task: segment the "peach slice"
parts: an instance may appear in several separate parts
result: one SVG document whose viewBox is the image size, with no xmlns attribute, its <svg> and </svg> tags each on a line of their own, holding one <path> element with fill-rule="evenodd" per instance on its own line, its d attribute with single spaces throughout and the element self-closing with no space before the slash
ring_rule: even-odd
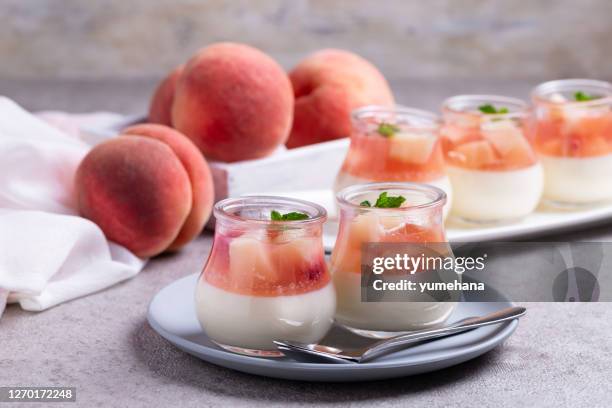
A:
<svg viewBox="0 0 612 408">
<path fill-rule="evenodd" d="M 481 168 L 496 162 L 497 158 L 494 150 L 489 142 L 484 140 L 482 141 L 478 141 L 467 143 L 457 147 L 452 153 L 455 158 L 472 168 Z"/>
<path fill-rule="evenodd" d="M 417 164 L 424 164 L 428 162 L 437 139 L 433 135 L 424 133 L 397 133 L 390 140 L 389 157 L 399 161 Z"/>
<path fill-rule="evenodd" d="M 270 282 L 276 282 L 279 277 L 277 271 L 274 267 L 270 257 L 269 248 L 260 241 L 254 238 L 244 237 L 232 239 L 229 245 L 229 272 L 232 278 L 228 280 L 236 286 L 247 290 L 252 289 L 257 281 Z"/>
<path fill-rule="evenodd" d="M 310 265 L 315 263 L 321 259 L 317 249 L 323 249 L 317 245 L 316 241 L 310 238 L 301 238 L 279 245 L 273 245 L 271 252 L 271 257 L 273 265 L 276 270 L 277 275 L 282 277 L 283 284 L 295 284 L 299 285 L 308 282 L 302 282 L 305 280 L 309 281 L 309 277 L 304 274 L 310 269 Z"/>
<path fill-rule="evenodd" d="M 367 213 L 358 215 L 347 225 L 347 229 L 341 232 L 342 236 L 335 247 L 332 253 L 332 264 L 336 270 L 359 273 L 361 269 L 361 247 L 363 243 L 372 242 L 377 242 L 380 235 L 380 226 L 377 214 Z"/>
<path fill-rule="evenodd" d="M 369 242 L 377 242 L 380 235 L 380 228 L 379 217 L 375 214 L 369 213 L 359 215 L 351 222 L 348 232 L 349 239 L 353 248 L 361 249 L 361 244 Z"/>
<path fill-rule="evenodd" d="M 497 153 L 499 153 L 507 165 L 513 164 L 519 166 L 530 163 L 534 161 L 534 156 L 532 148 L 520 129 L 510 122 L 506 121 L 493 122 L 483 129 L 483 135 L 491 144 Z"/>
</svg>

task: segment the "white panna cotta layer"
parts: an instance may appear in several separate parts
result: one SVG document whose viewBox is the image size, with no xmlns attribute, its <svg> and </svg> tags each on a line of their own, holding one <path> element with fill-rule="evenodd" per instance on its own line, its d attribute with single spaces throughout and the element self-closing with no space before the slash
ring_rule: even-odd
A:
<svg viewBox="0 0 612 408">
<path fill-rule="evenodd" d="M 523 217 L 534 211 L 540 200 L 543 190 L 544 180 L 542 166 L 538 163 L 525 169 L 506 171 L 485 171 L 465 169 L 454 166 L 447 166 L 447 171 L 453 187 L 454 197 L 451 213 L 455 216 L 468 220 L 482 222 L 491 222 L 516 219 Z"/>
<path fill-rule="evenodd" d="M 451 302 L 395 301 L 361 302 L 361 273 L 336 271 L 333 276 L 337 295 L 337 303 L 336 320 L 341 324 L 358 329 L 372 331 L 394 332 L 419 330 L 439 326 L 447 320 L 456 307 L 456 302 Z"/>
<path fill-rule="evenodd" d="M 322 339 L 332 325 L 336 304 L 335 292 L 331 282 L 321 289 L 301 294 L 269 297 L 235 294 L 216 287 L 201 279 L 198 284 L 195 297 L 197 318 L 210 339 L 220 344 L 254 350 L 277 350 L 272 340 L 289 340 L 306 343 L 314 343 Z"/>
<path fill-rule="evenodd" d="M 544 171 L 545 184 L 544 189 L 544 198 L 553 201 L 563 203 L 585 204 L 612 199 L 612 155 L 580 158 L 556 157 L 541 155 L 541 160 Z"/>
<path fill-rule="evenodd" d="M 443 209 L 443 217 L 446 218 L 451 208 L 453 197 L 453 190 L 450 179 L 446 176 L 430 181 L 420 183 L 422 184 L 427 184 L 439 188 L 445 192 L 447 196 L 447 201 Z M 334 186 L 334 192 L 336 193 L 346 187 L 357 184 L 370 183 L 374 181 L 357 177 L 341 172 L 337 177 Z M 410 182 L 407 179 L 406 182 Z"/>
</svg>

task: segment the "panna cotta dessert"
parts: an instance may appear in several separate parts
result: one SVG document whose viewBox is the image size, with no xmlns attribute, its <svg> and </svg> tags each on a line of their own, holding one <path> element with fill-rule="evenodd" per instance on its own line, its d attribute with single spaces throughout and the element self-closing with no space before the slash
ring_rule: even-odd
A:
<svg viewBox="0 0 612 408">
<path fill-rule="evenodd" d="M 378 338 L 389 337 L 401 332 L 416 330 L 438 326 L 446 321 L 456 307 L 456 303 L 451 301 L 438 301 L 425 293 L 408 294 L 402 301 L 397 301 L 392 293 L 381 294 L 381 301 L 373 302 L 362 301 L 362 260 L 364 244 L 373 243 L 426 244 L 443 245 L 445 255 L 453 255 L 446 242 L 442 214 L 446 198 L 445 194 L 441 189 L 428 185 L 413 183 L 371 183 L 347 187 L 338 193 L 337 199 L 340 210 L 340 226 L 330 265 L 337 295 L 336 322 L 361 335 Z M 408 244 L 406 251 L 412 250 Z"/>
<path fill-rule="evenodd" d="M 527 131 L 529 116 L 527 104 L 519 99 L 488 95 L 463 95 L 449 98 L 443 103 L 443 126 L 441 132 L 442 144 L 446 161 L 446 170 L 454 190 L 454 197 L 451 214 L 455 217 L 464 221 L 480 223 L 494 223 L 520 219 L 535 210 L 541 198 L 544 183 L 542 167 L 531 143 Z"/>
<path fill-rule="evenodd" d="M 322 242 L 322 226 L 326 218 L 326 211 L 316 204 L 288 198 L 253 196 L 242 198 L 221 200 L 214 208 L 216 222 L 214 243 L 207 262 L 197 284 L 195 299 L 197 316 L 202 327 L 210 339 L 225 349 L 238 353 L 261 356 L 281 356 L 274 345 L 273 340 L 288 340 L 306 343 L 314 343 L 322 339 L 332 325 L 336 302 L 335 293 L 325 260 Z"/>
<path fill-rule="evenodd" d="M 544 197 L 548 202 L 564 205 L 582 205 L 612 200 L 612 116 L 612 84 L 608 82 L 582 79 L 570 79 L 546 82 L 536 87 L 532 94 L 535 120 L 534 133 L 535 146 L 539 152 L 545 175 Z"/>
<path fill-rule="evenodd" d="M 367 106 L 356 110 L 352 114 L 352 126 L 349 149 L 335 182 L 334 189 L 336 193 L 347 186 L 371 182 L 412 182 L 428 184 L 441 188 L 447 194 L 447 203 L 444 214 L 448 213 L 452 199 L 452 189 L 444 167 L 444 157 L 439 137 L 440 118 L 432 112 L 398 106 L 392 108 L 380 106 Z"/>
</svg>

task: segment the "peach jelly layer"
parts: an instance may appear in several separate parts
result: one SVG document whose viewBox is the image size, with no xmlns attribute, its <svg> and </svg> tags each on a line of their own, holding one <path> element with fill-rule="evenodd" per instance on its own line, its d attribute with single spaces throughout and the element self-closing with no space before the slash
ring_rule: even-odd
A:
<svg viewBox="0 0 612 408">
<path fill-rule="evenodd" d="M 444 176 L 444 159 L 440 142 L 437 136 L 430 131 L 400 131 L 390 136 L 386 137 L 374 132 L 363 133 L 357 132 L 351 136 L 351 144 L 341 170 L 350 175 L 367 179 L 371 181 L 402 181 L 425 182 L 439 179 Z"/>
<path fill-rule="evenodd" d="M 331 262 L 332 273 L 339 271 L 359 274 L 361 270 L 361 249 L 363 243 L 379 242 L 434 243 L 446 242 L 442 226 L 421 226 L 406 221 L 404 215 L 387 215 L 368 212 L 356 216 L 352 220 L 342 223 L 335 246 L 332 253 Z"/>
<path fill-rule="evenodd" d="M 525 136 L 522 127 L 507 119 L 488 121 L 477 126 L 459 126 L 451 124 L 444 126 L 441 133 L 445 155 L 448 164 L 466 169 L 481 170 L 495 170 L 499 171 L 520 169 L 534 165 L 538 161 L 534 150 Z"/>
<path fill-rule="evenodd" d="M 318 236 L 303 236 L 293 237 L 292 234 L 301 232 L 289 229 L 284 231 L 276 230 L 267 230 L 250 231 L 234 237 L 220 235 L 216 237 L 210 259 L 204 272 L 204 279 L 213 286 L 233 293 L 258 296 L 275 296 L 301 294 L 322 288 L 331 280 L 323 256 L 322 239 Z"/>
<path fill-rule="evenodd" d="M 551 108 L 547 116 L 538 120 L 535 129 L 535 143 L 539 152 L 544 155 L 556 157 L 570 157 L 577 158 L 601 156 L 612 154 L 612 112 L 603 112 L 595 108 L 575 108 L 564 112 L 562 107 Z"/>
</svg>

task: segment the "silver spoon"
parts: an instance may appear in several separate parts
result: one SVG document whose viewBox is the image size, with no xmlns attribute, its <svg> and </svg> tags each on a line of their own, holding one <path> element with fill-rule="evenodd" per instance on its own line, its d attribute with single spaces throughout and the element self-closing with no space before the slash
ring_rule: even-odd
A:
<svg viewBox="0 0 612 408">
<path fill-rule="evenodd" d="M 374 343 L 365 347 L 347 350 L 321 344 L 306 344 L 290 341 L 273 341 L 280 351 L 296 356 L 301 360 L 305 357 L 315 357 L 319 360 L 326 362 L 343 363 L 363 363 L 393 352 L 405 349 L 414 344 L 426 340 L 450 336 L 456 334 L 480 327 L 517 319 L 526 313 L 526 307 L 510 307 L 479 317 L 469 317 L 446 327 L 422 330 L 400 335 Z"/>
</svg>

